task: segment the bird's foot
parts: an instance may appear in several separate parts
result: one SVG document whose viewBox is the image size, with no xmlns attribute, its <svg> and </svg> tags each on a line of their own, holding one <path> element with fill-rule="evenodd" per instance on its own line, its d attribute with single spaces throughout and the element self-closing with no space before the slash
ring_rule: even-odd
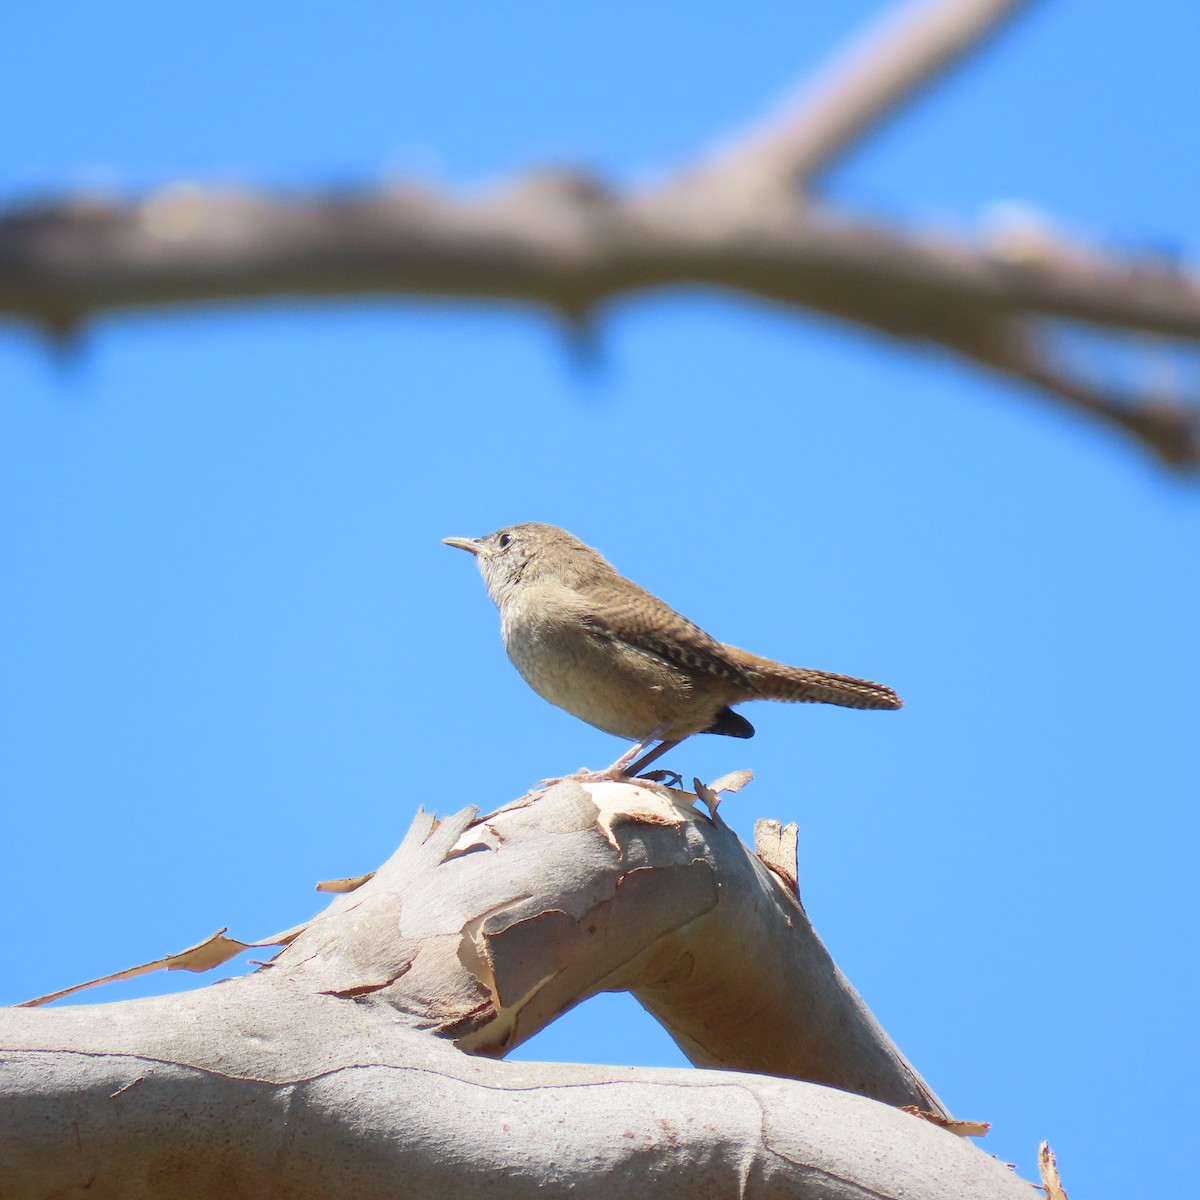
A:
<svg viewBox="0 0 1200 1200">
<path fill-rule="evenodd" d="M 614 764 L 603 770 L 592 770 L 585 767 L 567 775 L 540 780 L 534 787 L 538 790 L 545 790 L 559 783 L 568 781 L 582 783 L 589 783 L 615 781 L 628 781 L 629 777 L 625 775 L 620 765 Z"/>
<path fill-rule="evenodd" d="M 664 769 L 659 769 L 640 774 L 635 778 L 677 789 L 682 786 L 682 776 L 677 772 Z"/>
<path fill-rule="evenodd" d="M 602 771 L 595 771 L 583 766 L 575 772 L 562 776 L 543 779 L 536 783 L 531 791 L 543 791 L 563 782 L 587 783 L 618 780 L 623 778 L 619 771 L 614 770 L 615 765 Z"/>
<path fill-rule="evenodd" d="M 606 782 L 614 782 L 631 784 L 660 792 L 665 781 L 670 781 L 669 786 L 675 786 L 681 783 L 681 776 L 675 772 L 658 770 L 635 776 L 627 773 L 622 765 L 614 764 L 602 770 L 592 770 L 584 768 L 568 775 L 540 780 L 531 790 L 530 794 L 542 792 L 560 783 L 569 781 L 584 784 Z"/>
<path fill-rule="evenodd" d="M 573 774 L 539 781 L 533 790 L 542 791 L 567 780 L 580 783 L 617 782 L 631 783 L 654 790 L 661 790 L 663 781 L 669 779 L 674 781 L 671 786 L 682 782 L 681 777 L 675 772 L 655 771 L 642 774 L 642 770 L 668 750 L 679 744 L 679 740 L 664 741 L 647 752 L 648 748 L 656 742 L 664 731 L 660 728 L 628 750 L 607 768 L 597 771 L 582 768 Z"/>
</svg>

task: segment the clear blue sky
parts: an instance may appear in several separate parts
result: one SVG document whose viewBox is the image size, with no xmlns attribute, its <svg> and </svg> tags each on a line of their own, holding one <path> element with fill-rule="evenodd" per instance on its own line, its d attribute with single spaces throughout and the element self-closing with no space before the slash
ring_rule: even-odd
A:
<svg viewBox="0 0 1200 1200">
<path fill-rule="evenodd" d="M 721 810 L 746 838 L 760 815 L 799 822 L 802 890 L 819 932 L 893 1037 L 957 1114 L 995 1123 L 983 1147 L 1035 1178 L 1034 1148 L 1049 1137 L 1074 1197 L 1193 1196 L 1197 1053 L 1199 487 L 1168 478 L 1122 442 L 941 357 L 727 297 L 673 292 L 619 303 L 601 321 L 603 364 L 583 374 L 545 318 L 505 308 L 390 301 L 106 318 L 65 363 L 24 332 L 0 329 L 0 539 L 5 565 L 0 743 L 3 1000 L 13 1001 L 179 949 L 225 923 L 244 938 L 269 934 L 315 911 L 314 880 L 368 871 L 394 848 L 418 805 L 499 804 L 546 774 L 612 760 L 620 746 L 528 693 L 502 654 L 494 612 L 469 561 L 439 540 L 530 518 L 564 524 L 719 637 L 797 663 L 870 676 L 897 687 L 909 704 L 899 715 L 754 705 L 755 740 L 697 739 L 667 760 L 691 776 L 751 766 L 758 780 Z M 127 191 L 178 179 L 294 186 L 417 173 L 468 186 L 544 161 L 588 163 L 623 181 L 671 167 L 752 122 L 883 6 L 765 4 L 237 5 L 74 4 L 12 8 L 0 94 L 0 197 L 88 186 Z M 1179 0 L 1134 5 L 1063 0 L 1037 4 L 981 55 L 872 138 L 828 182 L 847 206 L 973 230 L 996 202 L 1023 201 L 1081 237 L 1199 258 L 1196 65 L 1200 8 Z M 652 1064 L 682 1061 L 661 1030 L 625 999 L 588 1004 L 523 1049 L 524 1056 Z M 167 977 L 108 991 L 110 997 L 180 986 Z"/>
</svg>

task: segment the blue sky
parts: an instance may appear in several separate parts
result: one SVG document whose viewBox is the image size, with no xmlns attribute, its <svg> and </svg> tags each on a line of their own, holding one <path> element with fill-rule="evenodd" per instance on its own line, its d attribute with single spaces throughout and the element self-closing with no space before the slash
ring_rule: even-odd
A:
<svg viewBox="0 0 1200 1200">
<path fill-rule="evenodd" d="M 754 705 L 755 740 L 695 739 L 665 762 L 703 778 L 751 766 L 757 781 L 721 809 L 747 839 L 759 815 L 799 822 L 801 889 L 821 936 L 893 1037 L 957 1115 L 995 1123 L 983 1146 L 1033 1178 L 1036 1142 L 1051 1139 L 1072 1195 L 1187 1197 L 1194 1187 L 1197 973 L 1195 962 L 1200 487 L 1167 476 L 1120 440 L 938 355 L 721 295 L 675 291 L 617 303 L 600 319 L 601 361 L 585 369 L 544 316 L 498 306 L 383 301 L 129 315 L 97 322 L 66 359 L 23 330 L 0 328 L 0 619 L 6 632 L 0 708 L 1 863 L 7 880 L 0 1000 L 13 1001 L 179 949 L 224 924 L 248 939 L 291 925 L 317 908 L 313 881 L 370 870 L 396 845 L 418 805 L 500 804 L 542 776 L 615 758 L 619 743 L 549 707 L 526 689 L 502 655 L 494 612 L 470 563 L 439 540 L 534 518 L 565 525 L 720 638 L 790 661 L 888 682 L 908 701 L 899 715 Z M 297 187 L 416 174 L 467 187 L 543 162 L 590 164 L 621 182 L 660 174 L 753 123 L 883 5 L 465 5 L 216 3 L 198 9 L 90 4 L 21 7 L 8 14 L 9 65 L 0 81 L 0 196 L 9 201 L 69 188 L 135 190 L 174 180 Z M 1078 237 L 1200 258 L 1195 132 L 1200 9 L 1177 0 L 1135 6 L 1060 0 L 1035 5 L 986 51 L 878 131 L 828 178 L 828 193 L 849 208 L 972 231 L 1001 203 L 1023 202 Z M 522 1049 L 521 1057 L 654 1064 L 683 1061 L 663 1032 L 624 997 L 583 1006 Z M 166 978 L 109 989 L 111 998 L 181 985 Z"/>
</svg>

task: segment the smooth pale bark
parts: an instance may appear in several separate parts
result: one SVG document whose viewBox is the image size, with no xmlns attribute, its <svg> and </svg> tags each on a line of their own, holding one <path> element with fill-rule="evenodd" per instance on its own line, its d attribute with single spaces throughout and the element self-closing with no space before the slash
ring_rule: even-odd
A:
<svg viewBox="0 0 1200 1200">
<path fill-rule="evenodd" d="M 480 819 L 471 808 L 439 823 L 421 813 L 400 849 L 365 885 L 332 901 L 265 969 L 199 991 L 132 1002 L 0 1012 L 0 1193 L 5 1199 L 49 1196 L 517 1197 L 568 1189 L 581 1196 L 706 1195 L 1028 1199 L 1028 1186 L 964 1139 L 892 1107 L 903 1103 L 945 1113 L 834 966 L 793 893 L 722 825 L 672 795 L 627 785 L 566 783 Z M 635 991 L 695 1061 L 762 1074 L 499 1063 L 492 1060 L 586 995 L 621 986 Z"/>
</svg>

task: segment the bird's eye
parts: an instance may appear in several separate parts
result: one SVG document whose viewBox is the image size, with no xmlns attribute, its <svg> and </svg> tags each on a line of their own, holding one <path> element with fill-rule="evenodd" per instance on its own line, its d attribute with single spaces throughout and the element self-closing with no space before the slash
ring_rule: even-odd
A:
<svg viewBox="0 0 1200 1200">
<path fill-rule="evenodd" d="M 513 540 L 511 533 L 505 532 L 498 537 L 498 546 L 502 549 L 507 547 Z"/>
</svg>

